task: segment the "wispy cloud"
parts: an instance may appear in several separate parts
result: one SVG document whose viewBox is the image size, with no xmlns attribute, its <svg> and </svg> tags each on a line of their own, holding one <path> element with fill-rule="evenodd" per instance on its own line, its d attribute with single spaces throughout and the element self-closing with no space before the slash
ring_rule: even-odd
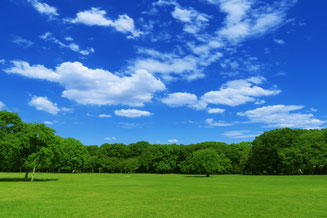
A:
<svg viewBox="0 0 327 218">
<path fill-rule="evenodd" d="M 34 42 L 31 41 L 23 38 L 20 36 L 14 36 L 12 40 L 10 41 L 13 43 L 14 43 L 19 46 L 23 48 L 28 48 L 34 45 Z"/>
<path fill-rule="evenodd" d="M 240 130 L 236 131 L 227 131 L 223 133 L 223 136 L 230 138 L 237 139 L 243 139 L 252 138 L 250 139 L 254 138 L 262 133 L 263 132 L 256 132 L 245 130 Z"/>
<path fill-rule="evenodd" d="M 63 48 L 67 48 L 75 52 L 77 52 L 83 55 L 88 55 L 95 52 L 96 51 L 92 48 L 82 49 L 81 50 L 79 45 L 73 42 L 66 44 L 62 42 L 56 38 L 55 38 L 51 32 L 47 32 L 42 35 L 39 37 L 45 41 L 52 42 L 58 45 Z M 67 36 L 65 39 L 66 41 L 74 41 L 73 40 L 72 38 L 68 38 L 68 40 L 67 40 Z"/>
<path fill-rule="evenodd" d="M 282 128 L 286 127 L 295 128 L 321 128 L 322 125 L 326 123 L 326 121 L 320 120 L 315 118 L 313 114 L 308 113 L 294 112 L 300 110 L 304 108 L 304 106 L 294 105 L 273 105 L 271 106 L 267 106 L 246 111 L 237 113 L 237 115 L 249 118 L 250 122 L 257 123 L 262 123 L 267 125 L 264 127 L 273 128 Z"/>
</svg>

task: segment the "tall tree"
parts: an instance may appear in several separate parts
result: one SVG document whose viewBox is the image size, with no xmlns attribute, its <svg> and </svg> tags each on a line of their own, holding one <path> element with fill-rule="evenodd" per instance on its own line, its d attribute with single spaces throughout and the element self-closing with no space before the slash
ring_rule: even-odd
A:
<svg viewBox="0 0 327 218">
<path fill-rule="evenodd" d="M 219 157 L 216 151 L 210 148 L 206 148 L 208 149 L 203 149 L 193 152 L 192 163 L 193 161 L 193 167 L 195 171 L 201 174 L 206 174 L 207 177 L 209 177 L 212 173 L 221 168 L 222 168 L 222 165 L 220 165 L 219 158 Z"/>
</svg>

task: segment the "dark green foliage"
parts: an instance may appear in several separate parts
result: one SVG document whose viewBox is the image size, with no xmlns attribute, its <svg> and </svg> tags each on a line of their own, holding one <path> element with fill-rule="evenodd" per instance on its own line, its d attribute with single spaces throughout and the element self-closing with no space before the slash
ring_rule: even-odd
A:
<svg viewBox="0 0 327 218">
<path fill-rule="evenodd" d="M 305 130 L 284 128 L 268 131 L 259 136 L 252 142 L 245 142 L 228 144 L 220 142 L 205 142 L 188 145 L 157 145 L 142 141 L 127 145 L 120 143 L 98 145 L 85 146 L 79 141 L 72 138 L 65 139 L 54 135 L 55 131 L 42 124 L 23 123 L 18 114 L 0 110 L 0 171 L 7 171 L 11 172 L 20 171 L 30 171 L 34 168 L 39 171 L 52 172 L 97 172 L 120 173 L 182 173 L 219 174 L 223 173 L 232 174 L 327 174 L 327 129 L 317 130 Z"/>
<path fill-rule="evenodd" d="M 206 148 L 208 149 L 203 149 L 196 151 L 192 153 L 192 167 L 196 172 L 201 174 L 205 174 L 208 176 L 219 169 L 221 172 L 223 167 L 221 164 L 220 158 L 216 152 L 216 151 L 210 148 Z"/>
<path fill-rule="evenodd" d="M 267 132 L 257 137 L 253 142 L 249 162 L 250 170 L 256 174 L 326 174 L 327 160 L 326 162 L 327 154 L 327 150 L 326 129 L 320 130 L 304 130 L 284 128 L 285 129 L 278 129 Z"/>
</svg>

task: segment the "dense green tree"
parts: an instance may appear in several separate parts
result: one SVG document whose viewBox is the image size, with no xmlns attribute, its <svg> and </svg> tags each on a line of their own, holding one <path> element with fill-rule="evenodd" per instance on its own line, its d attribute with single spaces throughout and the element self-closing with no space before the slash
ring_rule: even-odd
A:
<svg viewBox="0 0 327 218">
<path fill-rule="evenodd" d="M 134 173 L 140 166 L 140 164 L 138 158 L 132 157 L 134 158 L 129 158 L 124 160 L 122 163 L 122 167 L 124 172 L 130 173 Z"/>
<path fill-rule="evenodd" d="M 66 172 L 80 171 L 89 172 L 101 171 L 115 173 L 119 172 L 168 173 L 203 173 L 208 175 L 212 173 L 234 173 L 243 174 L 247 173 L 260 174 L 327 174 L 327 129 L 317 130 L 305 130 L 285 128 L 268 131 L 257 137 L 252 143 L 246 142 L 228 144 L 220 142 L 205 142 L 188 145 L 159 145 L 141 141 L 127 145 L 119 143 L 110 144 L 106 143 L 100 146 L 85 146 L 79 141 L 72 138 L 65 139 L 54 135 L 55 131 L 42 124 L 24 123 L 17 113 L 0 111 L 0 171 L 25 171 L 27 179 L 29 171 L 33 170 L 32 181 L 36 170 L 52 172 L 56 170 Z"/>
<path fill-rule="evenodd" d="M 286 173 L 290 170 L 286 168 L 288 164 L 282 159 L 289 156 L 285 156 L 285 152 L 292 148 L 297 137 L 306 130 L 294 130 L 287 128 L 283 129 L 278 129 L 266 132 L 261 135 L 256 137 L 253 143 L 249 159 L 249 163 L 253 173 L 266 174 L 275 174 Z"/>
<path fill-rule="evenodd" d="M 85 169 L 90 170 L 91 170 L 92 173 L 94 173 L 96 168 L 98 168 L 99 170 L 100 164 L 98 159 L 99 153 L 99 147 L 97 145 L 94 145 L 90 146 L 86 146 L 87 152 L 86 158 L 84 166 Z"/>
<path fill-rule="evenodd" d="M 16 133 L 20 131 L 22 131 L 21 130 L 23 123 L 21 119 L 17 113 L 10 112 L 3 110 L 4 111 L 0 111 L 0 139 L 6 135 L 10 133 Z"/>
<path fill-rule="evenodd" d="M 205 148 L 207 149 L 203 149 L 196 151 L 194 151 L 192 157 L 192 166 L 195 171 L 201 174 L 206 174 L 207 177 L 214 172 L 218 170 L 222 170 L 223 166 L 221 165 L 220 164 L 219 157 L 216 151 L 211 148 Z"/>
<path fill-rule="evenodd" d="M 52 164 L 51 160 L 52 154 L 50 146 L 55 141 L 54 130 L 48 127 L 43 124 L 24 124 L 23 132 L 21 135 L 22 146 L 23 150 L 21 152 L 21 157 L 24 162 L 23 166 L 27 169 L 26 178 L 28 174 L 28 169 L 33 169 L 33 173 L 31 181 L 35 180 L 34 179 L 35 171 L 36 168 L 42 168 L 47 167 Z"/>
<path fill-rule="evenodd" d="M 60 162 L 58 168 L 59 170 L 69 172 L 81 170 L 83 166 L 87 156 L 87 150 L 83 144 L 79 141 L 75 139 L 71 138 L 61 138 L 59 142 L 59 148 L 60 156 L 59 154 Z"/>
</svg>

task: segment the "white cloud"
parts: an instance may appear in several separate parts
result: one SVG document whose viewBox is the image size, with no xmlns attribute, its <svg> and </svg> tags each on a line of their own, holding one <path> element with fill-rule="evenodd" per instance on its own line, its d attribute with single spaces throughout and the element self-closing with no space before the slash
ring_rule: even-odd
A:
<svg viewBox="0 0 327 218">
<path fill-rule="evenodd" d="M 127 15 L 126 14 L 120 15 L 119 15 L 118 19 L 114 20 L 110 20 L 112 19 L 106 17 L 107 12 L 105 10 L 101 10 L 98 8 L 92 8 L 89 10 L 79 12 L 76 14 L 76 18 L 72 19 L 66 19 L 66 21 L 68 21 L 72 23 L 80 23 L 91 26 L 100 26 L 113 27 L 118 31 L 123 33 L 127 33 L 132 34 L 128 37 L 130 38 L 137 37 L 141 35 L 143 33 L 135 29 L 134 20 Z"/>
<path fill-rule="evenodd" d="M 61 107 L 60 110 L 64 112 L 72 112 L 73 110 L 73 108 Z"/>
<path fill-rule="evenodd" d="M 235 124 L 231 123 L 228 123 L 224 121 L 214 121 L 214 119 L 210 118 L 209 118 L 204 121 L 205 125 L 206 128 L 221 127 L 231 126 Z"/>
<path fill-rule="evenodd" d="M 53 125 L 53 122 L 49 121 L 44 121 L 44 124 L 49 125 Z"/>
<path fill-rule="evenodd" d="M 136 123 L 123 122 L 119 122 L 121 123 L 118 123 L 121 128 L 130 129 L 134 129 L 140 128 L 144 127 L 140 124 Z"/>
<path fill-rule="evenodd" d="M 174 18 L 183 23 L 184 23 L 184 31 L 189 33 L 194 34 L 198 32 L 202 29 L 206 27 L 210 17 L 207 15 L 203 13 L 199 13 L 199 12 L 192 8 L 182 8 L 179 6 L 175 6 L 175 10 L 171 13 Z"/>
<path fill-rule="evenodd" d="M 219 1 L 214 1 L 219 3 L 221 11 L 227 14 L 225 21 L 225 26 L 218 31 L 218 35 L 223 39 L 227 39 L 229 41 L 233 43 L 237 43 L 247 38 L 260 36 L 277 28 L 286 22 L 286 11 L 295 1 L 282 1 L 278 3 L 261 5 L 258 3 L 248 0 L 221 0 Z"/>
<path fill-rule="evenodd" d="M 295 0 L 286 0 L 276 1 L 269 3 L 263 1 L 241 0 L 207 0 L 209 3 L 216 4 L 226 16 L 221 27 L 221 24 L 212 35 L 210 32 L 198 32 L 210 22 L 210 17 L 191 8 L 182 7 L 178 2 L 174 1 L 161 0 L 151 4 L 154 6 L 174 6 L 170 14 L 184 26 L 184 30 L 189 32 L 197 40 L 191 40 L 184 34 L 176 34 L 176 40 L 185 42 L 187 51 L 181 46 L 173 52 L 169 53 L 161 53 L 161 56 L 153 55 L 148 54 L 138 58 L 132 62 L 131 69 L 145 69 L 152 73 L 160 74 L 161 78 L 168 81 L 169 80 L 183 79 L 192 80 L 205 77 L 204 69 L 221 58 L 223 54 L 236 52 L 236 45 L 243 42 L 248 39 L 262 36 L 289 22 L 286 18 L 286 12 L 295 2 Z M 243 73 L 239 70 L 240 68 L 247 73 L 257 73 L 261 70 L 263 66 L 259 64 L 248 64 L 245 69 L 242 61 L 238 62 L 230 62 L 230 67 L 234 72 L 225 71 L 225 75 L 232 76 Z M 151 32 L 154 28 L 153 25 L 162 25 L 159 21 L 158 24 L 151 25 Z M 154 7 L 155 11 L 158 16 L 159 10 Z M 158 27 L 163 29 L 163 26 Z"/>
<path fill-rule="evenodd" d="M 116 140 L 116 138 L 114 137 L 105 137 L 104 139 L 108 141 Z"/>
<path fill-rule="evenodd" d="M 151 4 L 154 6 L 160 6 L 160 7 L 172 5 L 178 5 L 178 3 L 174 0 L 158 0 L 158 1 Z"/>
<path fill-rule="evenodd" d="M 122 109 L 120 110 L 115 110 L 114 112 L 117 116 L 121 116 L 130 118 L 134 118 L 144 116 L 150 116 L 153 114 L 147 111 L 140 110 L 134 109 Z"/>
<path fill-rule="evenodd" d="M 0 64 L 5 64 L 6 63 L 5 59 L 0 59 Z"/>
<path fill-rule="evenodd" d="M 250 138 L 254 138 L 262 133 L 256 132 L 258 133 L 256 133 L 249 131 L 245 130 L 241 130 L 239 131 L 228 131 L 223 133 L 224 136 L 235 139 Z"/>
<path fill-rule="evenodd" d="M 206 111 L 210 114 L 218 114 L 226 112 L 225 111 L 225 109 L 217 108 L 210 108 Z"/>
<path fill-rule="evenodd" d="M 178 143 L 178 140 L 176 139 L 172 139 L 168 140 L 169 143 L 173 143 L 174 144 Z"/>
<path fill-rule="evenodd" d="M 261 88 L 257 85 L 262 83 L 265 79 L 262 77 L 250 77 L 252 78 L 237 80 L 233 80 L 223 84 L 219 91 L 211 91 L 206 93 L 201 97 L 199 101 L 201 105 L 214 104 L 216 105 L 219 104 L 231 106 L 237 106 L 248 102 L 252 102 L 256 101 L 256 97 L 275 95 L 279 94 L 282 91 L 275 89 L 269 90 Z"/>
<path fill-rule="evenodd" d="M 181 75 L 183 78 L 191 80 L 204 77 L 204 75 L 198 68 L 197 58 L 191 56 L 187 56 L 182 58 L 172 55 L 170 56 L 163 56 L 155 58 L 140 58 L 135 61 L 134 66 L 131 67 L 131 70 L 144 69 L 151 73 L 155 74 L 156 73 L 160 74 L 162 78 L 166 80 L 170 80 L 174 78 L 172 75 L 173 74 Z"/>
<path fill-rule="evenodd" d="M 54 16 L 58 16 L 59 15 L 56 8 L 45 3 L 42 3 L 37 0 L 28 0 L 32 5 L 40 14 L 44 14 L 48 16 L 51 20 Z"/>
<path fill-rule="evenodd" d="M 229 81 L 222 85 L 218 91 L 209 91 L 203 95 L 198 99 L 196 95 L 189 93 L 172 93 L 167 96 L 160 101 L 170 106 L 175 107 L 187 106 L 195 109 L 200 110 L 206 109 L 209 104 L 218 105 L 238 106 L 250 102 L 256 102 L 263 103 L 262 100 L 257 100 L 258 97 L 274 95 L 278 95 L 281 91 L 277 89 L 272 89 L 270 90 L 259 87 L 258 85 L 264 82 L 266 78 L 260 77 L 251 77 L 246 79 L 234 80 Z M 224 109 L 208 109 L 208 113 L 213 113 L 224 112 Z"/>
<path fill-rule="evenodd" d="M 68 36 L 64 38 L 66 39 L 64 40 L 69 41 L 74 41 L 74 39 L 72 37 Z"/>
<path fill-rule="evenodd" d="M 129 68 L 131 70 L 144 69 L 153 74 L 160 74 L 161 78 L 168 81 L 180 78 L 188 80 L 193 80 L 205 77 L 204 76 L 203 69 L 215 61 L 221 58 L 222 54 L 218 52 L 214 54 L 198 56 L 191 55 L 182 55 L 174 53 L 162 53 L 152 49 L 139 49 L 138 52 L 140 57 L 134 60 Z"/>
<path fill-rule="evenodd" d="M 184 106 L 195 107 L 193 106 L 197 104 L 197 96 L 193 94 L 187 93 L 177 92 L 179 93 L 174 93 L 170 94 L 165 98 L 161 99 L 162 102 L 172 107 L 179 107 Z"/>
<path fill-rule="evenodd" d="M 28 48 L 34 45 L 34 42 L 31 41 L 23 38 L 19 36 L 14 36 L 12 40 L 10 41 L 12 42 L 19 46 L 24 48 Z"/>
<path fill-rule="evenodd" d="M 5 104 L 4 103 L 0 101 L 0 110 L 2 110 L 5 106 Z"/>
<path fill-rule="evenodd" d="M 65 89 L 62 94 L 63 97 L 73 100 L 81 104 L 108 105 L 117 105 L 119 104 L 133 106 L 143 106 L 145 102 L 150 102 L 155 92 L 164 90 L 165 86 L 163 83 L 145 70 L 139 70 L 128 76 L 123 76 L 121 77 L 103 69 L 90 69 L 79 62 L 64 62 L 56 67 L 55 70 L 49 69 L 41 65 L 35 65 L 31 66 L 29 63 L 22 61 L 12 61 L 14 66 L 3 71 L 8 73 L 19 74 L 30 78 L 43 79 L 61 84 Z"/>
<path fill-rule="evenodd" d="M 310 108 L 310 111 L 315 112 L 319 111 L 318 110 L 314 108 Z"/>
<path fill-rule="evenodd" d="M 314 114 L 306 114 L 297 112 L 293 112 L 304 108 L 303 106 L 291 105 L 288 106 L 284 105 L 273 105 L 271 106 L 267 106 L 246 111 L 237 113 L 237 115 L 242 116 L 248 117 L 251 122 L 258 123 L 263 123 L 268 125 L 265 127 L 276 128 L 281 128 L 285 127 L 296 128 L 319 128 L 323 124 L 327 122 L 314 118 Z"/>
<path fill-rule="evenodd" d="M 275 39 L 274 42 L 276 42 L 276 43 L 281 45 L 286 43 L 285 42 L 285 41 L 281 39 Z"/>
<path fill-rule="evenodd" d="M 37 79 L 43 79 L 51 81 L 58 81 L 60 77 L 58 74 L 50 69 L 45 68 L 43 65 L 38 65 L 30 66 L 29 63 L 22 61 L 14 61 L 10 62 L 14 65 L 14 67 L 4 70 L 5 72 L 9 73 L 13 73 L 22 75 L 26 77 Z"/>
<path fill-rule="evenodd" d="M 40 97 L 34 96 L 28 104 L 33 107 L 34 107 L 38 110 L 43 111 L 45 111 L 49 113 L 54 115 L 58 114 L 60 110 L 57 106 L 57 104 L 53 103 L 46 97 Z"/>
<path fill-rule="evenodd" d="M 70 44 L 66 44 L 60 41 L 56 38 L 55 38 L 51 32 L 46 32 L 45 34 L 41 35 L 40 34 L 40 38 L 46 41 L 49 41 L 54 43 L 60 46 L 61 47 L 65 48 L 69 48 L 71 50 L 75 52 L 77 52 L 83 55 L 90 55 L 88 54 L 93 53 L 96 51 L 92 48 L 89 48 L 82 50 L 76 43 L 72 42 Z M 73 40 L 72 38 L 68 38 L 68 40 L 67 40 L 67 36 L 65 39 L 66 41 L 74 41 Z"/>
<path fill-rule="evenodd" d="M 111 115 L 107 114 L 99 114 L 99 118 L 108 118 L 113 117 Z"/>
<path fill-rule="evenodd" d="M 258 100 L 254 103 L 257 105 L 265 104 L 266 103 L 265 100 Z"/>
</svg>

